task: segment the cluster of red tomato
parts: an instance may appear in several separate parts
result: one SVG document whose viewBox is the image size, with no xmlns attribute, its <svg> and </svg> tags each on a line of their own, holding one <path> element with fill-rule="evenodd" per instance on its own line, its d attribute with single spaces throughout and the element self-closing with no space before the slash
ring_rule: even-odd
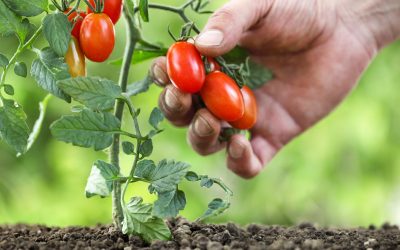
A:
<svg viewBox="0 0 400 250">
<path fill-rule="evenodd" d="M 257 106 L 255 97 L 251 89 L 246 86 L 239 88 L 238 84 L 230 77 L 221 71 L 221 66 L 212 58 L 207 58 L 209 71 L 207 75 L 205 64 L 202 59 L 202 56 L 193 44 L 185 41 L 180 41 L 173 44 L 169 49 L 167 55 L 167 68 L 168 74 L 172 82 L 177 88 L 183 92 L 193 94 L 199 93 L 208 110 L 218 118 L 229 123 L 234 128 L 246 130 L 253 127 L 257 119 Z"/>
<path fill-rule="evenodd" d="M 106 0 L 104 3 L 103 13 L 94 13 L 90 7 L 87 7 L 87 12 L 76 10 L 67 17 L 74 26 L 72 32 L 71 31 L 72 37 L 69 49 L 66 55 L 66 61 L 69 67 L 70 72 L 73 77 L 86 75 L 85 64 L 85 57 L 94 62 L 103 62 L 108 59 L 114 48 L 115 42 L 115 34 L 114 25 L 120 18 L 123 5 L 122 4 L 122 0 Z M 89 0 L 92 7 L 96 9 L 95 0 Z M 71 9 L 67 9 L 64 13 L 68 13 Z"/>
</svg>

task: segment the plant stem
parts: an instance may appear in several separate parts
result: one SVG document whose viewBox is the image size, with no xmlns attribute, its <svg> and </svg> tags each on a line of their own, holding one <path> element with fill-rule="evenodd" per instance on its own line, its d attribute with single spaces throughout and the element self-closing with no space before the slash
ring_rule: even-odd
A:
<svg viewBox="0 0 400 250">
<path fill-rule="evenodd" d="M 43 28 L 42 24 L 36 31 L 30 39 L 24 44 L 19 46 L 17 50 L 14 54 L 10 60 L 8 65 L 5 67 L 1 77 L 0 84 L 0 88 L 3 84 L 4 85 L 7 73 L 10 68 L 15 62 L 18 56 L 23 52 L 29 47 L 33 44 L 33 43 L 38 37 L 41 33 L 43 29 Z"/>
<path fill-rule="evenodd" d="M 119 84 L 122 90 L 122 92 L 126 92 L 129 73 L 132 58 L 137 40 L 136 37 L 134 20 L 127 12 L 126 6 L 124 6 L 124 17 L 126 22 L 127 28 L 127 41 L 125 50 L 124 54 L 122 67 L 120 75 Z M 121 201 L 121 183 L 118 181 L 114 181 L 113 186 L 112 198 L 113 206 L 113 221 L 115 226 L 120 230 L 122 229 L 123 215 L 123 211 Z M 113 139 L 113 143 L 111 147 L 110 154 L 110 162 L 120 170 L 119 160 L 120 146 L 120 134 L 115 134 Z M 124 101 L 118 99 L 116 103 L 115 110 L 115 116 L 120 120 L 122 120 L 123 114 L 124 105 Z"/>
</svg>

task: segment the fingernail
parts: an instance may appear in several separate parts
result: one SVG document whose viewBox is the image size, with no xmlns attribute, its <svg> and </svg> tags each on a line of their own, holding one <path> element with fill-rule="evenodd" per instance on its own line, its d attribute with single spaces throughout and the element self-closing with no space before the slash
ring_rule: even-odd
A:
<svg viewBox="0 0 400 250">
<path fill-rule="evenodd" d="M 155 65 L 153 68 L 153 76 L 155 81 L 160 85 L 166 85 L 169 81 L 169 79 L 166 73 L 161 67 L 156 64 Z"/>
<path fill-rule="evenodd" d="M 174 92 L 170 89 L 167 88 L 164 98 L 165 98 L 165 104 L 167 108 L 171 111 L 179 111 L 181 107 L 181 103 L 179 102 L 178 98 Z"/>
<path fill-rule="evenodd" d="M 194 127 L 194 131 L 198 137 L 205 137 L 209 136 L 214 132 L 212 128 L 206 120 L 200 116 L 198 116 L 195 120 Z"/>
<path fill-rule="evenodd" d="M 236 142 L 232 142 L 229 146 L 229 148 L 228 152 L 230 157 L 234 159 L 238 159 L 242 158 L 244 151 L 244 145 L 243 145 L 240 143 Z"/>
<path fill-rule="evenodd" d="M 208 47 L 218 46 L 222 43 L 223 39 L 223 33 L 219 30 L 209 30 L 199 35 L 196 40 L 196 44 L 201 46 Z"/>
</svg>

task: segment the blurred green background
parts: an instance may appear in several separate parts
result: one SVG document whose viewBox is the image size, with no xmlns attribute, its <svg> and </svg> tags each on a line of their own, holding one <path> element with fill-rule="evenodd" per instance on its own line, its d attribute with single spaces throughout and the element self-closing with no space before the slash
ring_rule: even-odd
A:
<svg viewBox="0 0 400 250">
<path fill-rule="evenodd" d="M 155 139 L 155 152 L 153 158 L 157 161 L 164 158 L 176 159 L 190 163 L 195 171 L 223 178 L 233 190 L 235 194 L 230 211 L 210 222 L 233 221 L 237 223 L 292 224 L 304 221 L 316 222 L 321 225 L 356 226 L 366 226 L 372 223 L 379 225 L 387 221 L 400 224 L 400 116 L 398 87 L 400 80 L 400 41 L 382 50 L 363 76 L 357 89 L 329 116 L 313 128 L 287 146 L 259 176 L 249 181 L 238 178 L 226 169 L 223 152 L 209 157 L 202 157 L 193 152 L 187 144 L 184 129 L 174 128 L 165 121 L 162 126 L 167 130 Z M 106 153 L 79 148 L 54 140 L 49 133 L 49 125 L 63 114 L 68 114 L 71 106 L 53 97 L 50 103 L 43 130 L 32 150 L 22 157 L 16 158 L 14 152 L 6 145 L 0 143 L 0 224 L 15 223 L 37 223 L 62 226 L 73 225 L 91 225 L 111 222 L 111 200 L 98 198 L 86 199 L 84 195 L 85 184 L 92 164 L 96 159 L 107 159 Z M 8 80 L 16 89 L 16 99 L 23 105 L 31 126 L 38 115 L 38 103 L 46 95 L 32 79 L 23 79 L 10 74 Z M 158 11 L 150 11 L 151 24 L 143 24 L 144 35 L 148 40 L 172 44 L 167 32 L 167 25 L 171 25 L 173 31 L 178 31 L 182 23 L 175 15 Z M 187 208 L 182 215 L 194 220 L 205 210 L 208 202 L 220 193 L 219 189 L 204 190 L 192 183 L 187 183 L 181 188 L 187 192 Z M 148 94 L 134 99 L 135 104 L 142 109 L 142 121 L 146 121 L 151 109 L 156 105 L 160 89 L 154 86 Z M 119 68 L 109 65 L 88 63 L 89 74 L 117 80 Z M 120 57 L 124 47 L 124 22 L 120 21 L 117 26 L 117 44 L 112 59 Z M 10 56 L 16 47 L 16 40 L 12 38 L 0 38 L 0 52 Z M 146 76 L 149 63 L 133 66 L 130 77 L 131 83 Z M 136 185 L 129 190 L 129 194 L 143 194 L 146 200 L 155 200 L 146 191 L 146 185 Z M 206 16 L 191 16 L 200 27 L 206 22 Z M 214 1 L 209 9 L 215 9 L 225 1 Z M 22 59 L 31 62 L 33 54 L 28 51 Z M 180 1 L 157 1 L 166 4 L 180 5 Z M 131 159 L 124 157 L 122 161 L 124 166 L 129 166 Z M 42 40 L 36 46 L 41 47 Z"/>
</svg>

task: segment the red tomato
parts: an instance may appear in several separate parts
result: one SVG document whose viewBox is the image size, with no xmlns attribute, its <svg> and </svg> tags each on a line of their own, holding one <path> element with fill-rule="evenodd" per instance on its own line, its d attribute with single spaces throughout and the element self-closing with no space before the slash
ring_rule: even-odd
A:
<svg viewBox="0 0 400 250">
<path fill-rule="evenodd" d="M 123 7 L 122 0 L 104 0 L 104 6 L 103 13 L 107 14 L 110 18 L 114 24 L 117 23 L 121 15 L 122 9 Z M 96 8 L 95 1 L 93 0 L 89 0 L 90 4 L 95 8 Z M 87 8 L 87 12 L 89 13 L 93 13 L 93 12 L 88 6 Z"/>
<path fill-rule="evenodd" d="M 74 37 L 73 36 L 70 42 L 68 50 L 65 56 L 65 60 L 68 66 L 69 72 L 71 76 L 71 77 L 86 76 L 86 72 L 85 57 L 79 45 L 79 44 L 78 40 Z"/>
<path fill-rule="evenodd" d="M 221 67 L 217 61 L 213 58 L 211 57 L 207 57 L 207 60 L 209 64 L 210 68 L 210 72 L 219 71 L 221 71 Z"/>
<path fill-rule="evenodd" d="M 80 41 L 81 47 L 86 57 L 91 60 L 95 62 L 102 62 L 108 59 L 112 52 L 114 48 L 115 42 L 115 33 L 114 26 L 110 18 L 106 14 L 100 13 L 90 13 L 84 20 L 82 24 L 80 36 Z"/>
<path fill-rule="evenodd" d="M 230 122 L 235 121 L 239 119 L 243 116 L 244 112 L 244 104 L 243 97 L 241 93 L 240 89 L 237 85 L 234 80 L 227 75 L 219 71 L 215 71 L 207 75 L 205 81 L 204 85 L 200 92 L 200 94 L 208 110 L 212 113 L 218 118 L 222 120 Z"/>
<path fill-rule="evenodd" d="M 70 21 L 73 26 L 71 33 L 75 38 L 79 40 L 80 35 L 80 31 L 82 23 L 87 14 L 84 12 L 79 10 L 72 13 L 68 16 L 68 20 Z M 72 9 L 70 8 L 63 12 L 66 14 Z"/>
<path fill-rule="evenodd" d="M 167 71 L 170 78 L 173 84 L 179 89 L 184 92 L 189 93 L 195 93 L 199 91 L 202 87 L 204 83 L 205 79 L 205 69 L 204 64 L 199 53 L 196 48 L 193 44 L 187 42 L 181 41 L 173 44 L 169 49 L 167 55 Z"/>
<path fill-rule="evenodd" d="M 253 127 L 257 120 L 257 105 L 255 97 L 252 91 L 249 87 L 245 86 L 241 89 L 241 90 L 244 102 L 244 109 L 245 109 L 243 117 L 236 121 L 232 122 L 230 122 L 230 125 L 235 128 L 245 130 L 251 129 Z"/>
</svg>

